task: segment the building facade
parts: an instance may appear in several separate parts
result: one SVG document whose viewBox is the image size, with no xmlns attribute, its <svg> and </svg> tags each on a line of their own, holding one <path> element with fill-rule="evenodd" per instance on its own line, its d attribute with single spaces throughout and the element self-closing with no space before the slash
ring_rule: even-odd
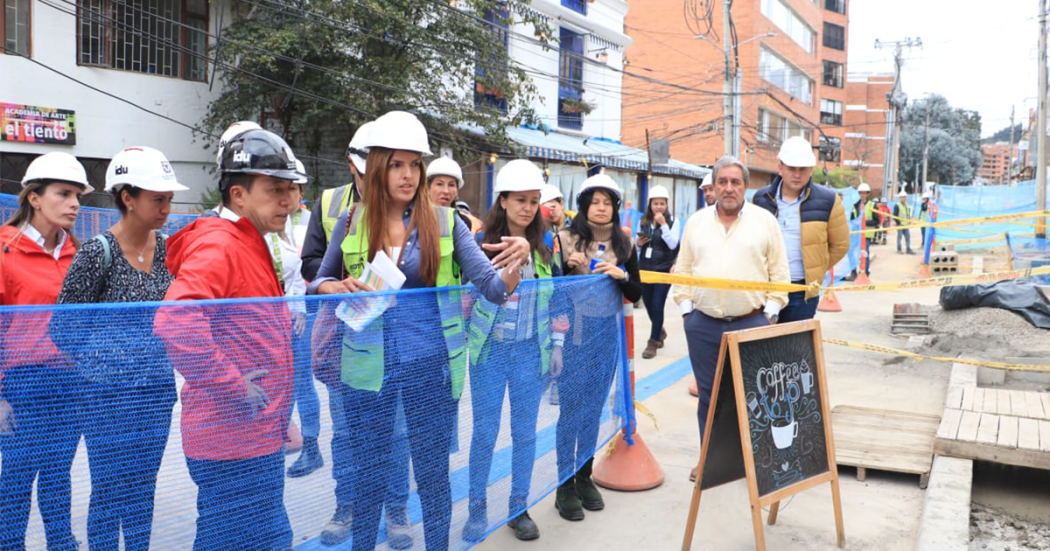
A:
<svg viewBox="0 0 1050 551">
<path fill-rule="evenodd" d="M 752 188 L 766 184 L 777 174 L 776 154 L 781 143 L 791 136 L 803 136 L 819 148 L 820 162 L 830 170 L 840 165 L 846 129 L 844 125 L 848 42 L 848 7 L 845 0 L 736 0 L 730 11 L 739 46 L 730 65 L 739 76 L 737 113 L 740 158 L 750 167 Z M 697 36 L 724 37 L 722 3 L 714 1 L 710 17 L 687 13 L 684 20 L 680 0 L 651 0 L 644 9 L 631 10 L 627 18 L 627 29 L 634 42 L 627 52 L 630 62 L 655 77 L 679 86 L 640 83 L 626 91 L 651 94 L 652 100 L 624 103 L 624 143 L 637 146 L 644 143 L 646 129 L 653 136 L 671 139 L 673 154 L 687 162 L 709 165 L 726 152 L 724 133 L 735 131 L 724 115 L 723 95 L 725 59 L 721 43 Z"/>
<path fill-rule="evenodd" d="M 890 114 L 888 95 L 893 87 L 894 75 L 848 74 L 846 85 L 846 101 L 844 117 L 844 136 L 841 165 L 856 170 L 861 181 L 870 185 L 875 196 L 880 196 L 883 185 L 885 151 L 886 151 L 887 121 Z"/>
<path fill-rule="evenodd" d="M 199 0 L 153 0 L 149 3 L 112 0 L 80 0 L 63 3 L 46 3 L 34 0 L 5 0 L 6 8 L 0 18 L 0 40 L 7 48 L 0 56 L 0 106 L 3 118 L 0 128 L 0 191 L 17 194 L 25 169 L 34 157 L 52 151 L 66 151 L 78 157 L 88 169 L 90 182 L 99 190 L 103 189 L 105 169 L 111 157 L 126 146 L 143 145 L 157 148 L 169 158 L 179 178 L 191 190 L 176 193 L 177 211 L 193 206 L 202 191 L 214 185 L 214 153 L 187 128 L 201 122 L 215 91 L 211 87 L 212 68 L 206 61 L 210 36 L 215 34 L 221 4 Z M 97 197 L 87 203 L 103 204 Z"/>
<path fill-rule="evenodd" d="M 1007 143 L 981 144 L 982 161 L 977 174 L 978 178 L 984 180 L 989 184 L 1000 185 L 1007 184 L 1011 182 L 1010 159 L 1013 146 Z"/>
</svg>

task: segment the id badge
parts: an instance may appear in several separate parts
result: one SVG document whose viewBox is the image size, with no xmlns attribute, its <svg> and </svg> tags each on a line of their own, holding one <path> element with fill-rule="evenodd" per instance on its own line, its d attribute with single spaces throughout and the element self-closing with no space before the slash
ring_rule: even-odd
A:
<svg viewBox="0 0 1050 551">
<path fill-rule="evenodd" d="M 651 259 L 653 250 L 652 247 L 648 247 L 646 250 L 645 256 L 647 259 Z"/>
</svg>

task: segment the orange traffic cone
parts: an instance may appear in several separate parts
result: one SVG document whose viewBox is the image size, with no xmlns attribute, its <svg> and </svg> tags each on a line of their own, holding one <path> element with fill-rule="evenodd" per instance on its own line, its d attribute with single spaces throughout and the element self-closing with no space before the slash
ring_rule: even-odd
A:
<svg viewBox="0 0 1050 551">
<path fill-rule="evenodd" d="M 302 449 L 303 442 L 303 438 L 300 430 L 295 423 L 290 421 L 287 429 L 285 441 L 285 453 L 289 454 L 297 452 Z"/>
<path fill-rule="evenodd" d="M 827 312 L 841 312 L 843 307 L 832 290 L 827 290 L 820 299 L 817 309 L 818 311 Z"/>
<path fill-rule="evenodd" d="M 615 490 L 632 491 L 646 490 L 659 486 L 665 480 L 664 472 L 633 426 L 629 426 L 624 429 L 632 431 L 634 445 L 628 445 L 622 436 L 617 436 L 610 451 L 599 458 L 592 471 L 592 477 L 595 482 L 603 487 Z M 625 300 L 624 316 L 632 401 L 635 394 L 634 383 L 634 346 L 633 305 Z"/>
<path fill-rule="evenodd" d="M 931 274 L 927 265 L 923 264 L 921 266 L 916 279 L 928 279 L 932 278 L 932 274 Z"/>
</svg>

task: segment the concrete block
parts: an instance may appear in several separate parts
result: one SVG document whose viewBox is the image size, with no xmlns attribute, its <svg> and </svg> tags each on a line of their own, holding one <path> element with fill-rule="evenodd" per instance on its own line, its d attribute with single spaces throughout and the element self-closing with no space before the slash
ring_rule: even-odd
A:
<svg viewBox="0 0 1050 551">
<path fill-rule="evenodd" d="M 954 251 L 954 244 L 947 244 L 941 243 L 936 246 L 936 252 L 943 252 Z"/>
<path fill-rule="evenodd" d="M 973 460 L 936 456 L 934 461 L 925 497 L 915 551 L 968 551 L 970 539 L 971 498 L 973 467 Z"/>
<path fill-rule="evenodd" d="M 938 253 L 934 253 L 930 255 L 930 265 L 958 265 L 958 254 L 954 252 L 940 252 Z"/>
<path fill-rule="evenodd" d="M 931 274 L 937 275 L 941 275 L 958 273 L 958 267 L 953 265 L 954 266 L 936 265 L 931 265 L 930 268 Z"/>
<path fill-rule="evenodd" d="M 1050 372 L 1038 371 L 1022 371 L 1012 370 L 1006 373 L 1006 379 L 1010 381 L 1021 381 L 1031 383 L 1050 385 Z M 1003 361 L 1006 363 L 1036 365 L 1050 365 L 1050 358 L 1040 357 L 1006 357 Z"/>
<path fill-rule="evenodd" d="M 989 368 L 987 367 L 978 367 L 977 374 L 977 381 L 980 386 L 995 385 L 1000 385 L 1004 383 L 1006 379 L 1007 370 Z"/>
<path fill-rule="evenodd" d="M 950 387 L 959 386 L 969 386 L 973 387 L 977 386 L 977 367 L 972 365 L 961 364 L 955 363 L 952 368 L 949 384 Z"/>
</svg>

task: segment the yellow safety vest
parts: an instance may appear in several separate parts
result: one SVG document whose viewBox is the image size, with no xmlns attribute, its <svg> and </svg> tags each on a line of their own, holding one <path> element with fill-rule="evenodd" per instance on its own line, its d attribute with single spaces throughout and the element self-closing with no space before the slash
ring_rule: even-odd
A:
<svg viewBox="0 0 1050 551">
<path fill-rule="evenodd" d="M 344 186 L 324 190 L 321 199 L 321 209 L 322 223 L 325 233 L 326 243 L 330 242 L 333 231 L 337 223 L 339 216 L 345 211 L 354 200 L 354 194 L 352 190 L 352 183 Z"/>
</svg>

